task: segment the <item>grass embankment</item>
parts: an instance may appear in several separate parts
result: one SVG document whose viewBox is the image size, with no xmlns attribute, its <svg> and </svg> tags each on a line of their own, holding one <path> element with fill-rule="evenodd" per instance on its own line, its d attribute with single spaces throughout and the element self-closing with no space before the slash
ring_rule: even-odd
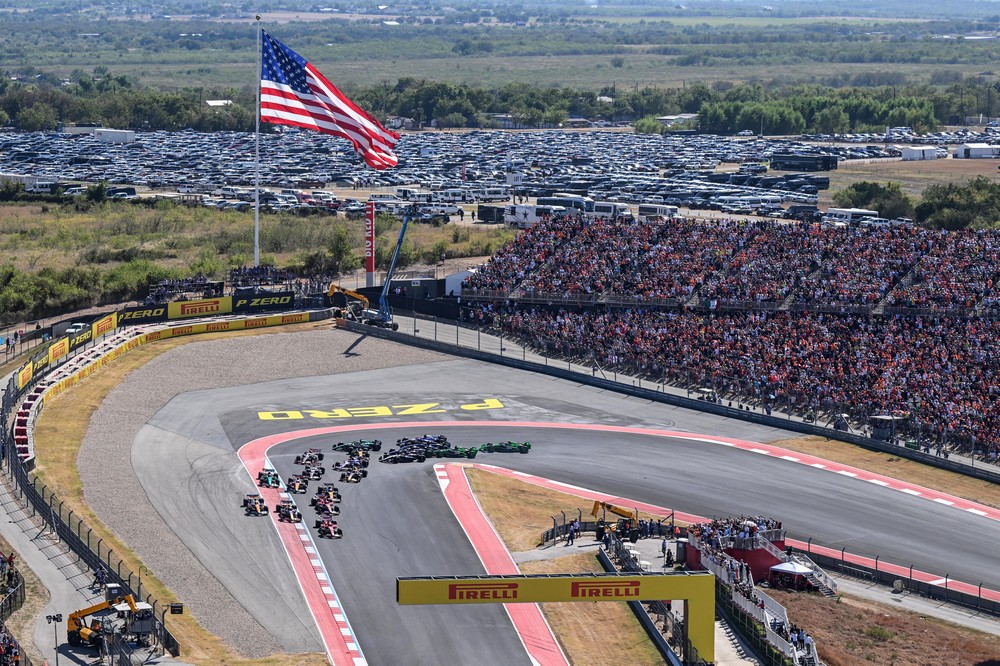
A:
<svg viewBox="0 0 1000 666">
<path fill-rule="evenodd" d="M 883 604 L 845 595 L 841 600 L 778 590 L 769 592 L 776 600 L 787 608 L 791 621 L 805 628 L 816 640 L 822 660 L 829 666 L 852 666 L 863 663 L 891 666 L 999 666 L 1000 636 L 992 635 Z"/>
<path fill-rule="evenodd" d="M 767 443 L 780 447 L 816 456 L 943 492 L 986 505 L 1000 508 L 1000 487 L 988 482 L 945 470 L 932 467 L 893 455 L 866 450 L 848 443 L 815 436 L 772 441 Z"/>
<path fill-rule="evenodd" d="M 625 602 L 572 602 L 541 604 L 542 611 L 567 655 L 575 666 L 606 664 L 611 655 L 617 663 L 638 664 L 660 664 L 662 658 Z M 486 471 L 469 469 L 467 473 L 474 493 L 510 551 L 517 552 L 532 550 L 537 546 L 541 533 L 551 526 L 551 516 L 565 510 L 586 504 L 585 500 L 566 494 L 542 488 Z M 598 572 L 603 570 L 592 551 L 519 564 L 519 568 L 524 574 Z M 609 644 L 609 637 L 613 637 L 613 646 Z"/>
<path fill-rule="evenodd" d="M 180 345 L 232 336 L 284 333 L 315 328 L 319 324 L 311 323 L 254 331 L 202 335 L 161 341 L 141 346 L 101 369 L 51 402 L 42 411 L 34 433 L 38 465 L 35 472 L 40 482 L 56 493 L 66 507 L 93 529 L 93 539 L 102 539 L 122 560 L 129 570 L 137 572 L 143 563 L 137 554 L 98 519 L 83 497 L 83 485 L 76 466 L 77 456 L 91 417 L 109 392 L 124 380 L 128 374 L 162 354 Z M 323 654 L 282 654 L 260 659 L 244 659 L 220 639 L 206 631 L 191 614 L 167 616 L 168 626 L 181 643 L 184 661 L 195 664 L 209 666 L 320 666 L 329 663 Z M 179 601 L 163 583 L 150 573 L 143 576 L 144 589 L 163 603 Z"/>
<path fill-rule="evenodd" d="M 5 251 L 7 263 L 21 271 L 34 272 L 47 268 L 58 271 L 98 267 L 106 271 L 129 262 L 147 260 L 163 267 L 215 274 L 233 267 L 253 262 L 253 213 L 226 212 L 200 207 L 189 207 L 162 200 L 150 208 L 125 202 L 108 202 L 79 210 L 69 204 L 6 203 L 0 206 L 0 251 Z M 364 249 L 363 220 L 323 215 L 298 216 L 284 213 L 261 216 L 260 248 L 268 260 L 280 266 L 302 265 L 309 256 L 346 244 L 359 266 Z M 438 226 L 415 224 L 409 227 L 401 263 L 438 260 L 442 243 L 450 257 L 487 256 L 498 250 L 514 233 L 501 227 L 453 224 Z M 399 223 L 380 216 L 378 242 L 381 250 L 391 252 L 397 240 Z M 351 192 L 352 196 L 365 198 L 368 192 Z"/>
</svg>

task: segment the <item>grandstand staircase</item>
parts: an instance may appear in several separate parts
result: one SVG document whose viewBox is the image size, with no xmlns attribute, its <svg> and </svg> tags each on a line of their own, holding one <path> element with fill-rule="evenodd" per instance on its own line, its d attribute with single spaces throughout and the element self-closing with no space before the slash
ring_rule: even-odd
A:
<svg viewBox="0 0 1000 666">
<path fill-rule="evenodd" d="M 913 285 L 916 281 L 916 269 L 919 264 L 919 260 L 898 282 L 890 287 L 890 288 L 872 311 L 873 315 L 880 315 L 884 314 L 885 308 L 890 294 L 897 289 L 904 289 Z"/>
<path fill-rule="evenodd" d="M 805 574 L 805 578 L 826 597 L 832 597 L 837 595 L 836 583 L 809 558 L 803 555 L 797 554 L 790 555 L 776 547 L 772 542 L 765 538 L 758 538 L 757 541 L 761 548 L 781 562 L 793 562 L 810 569 L 810 573 Z"/>
</svg>

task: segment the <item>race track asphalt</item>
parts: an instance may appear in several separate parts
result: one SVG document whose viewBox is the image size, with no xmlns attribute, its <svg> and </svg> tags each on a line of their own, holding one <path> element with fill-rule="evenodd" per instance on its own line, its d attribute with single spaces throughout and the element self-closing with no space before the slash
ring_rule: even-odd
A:
<svg viewBox="0 0 1000 666">
<path fill-rule="evenodd" d="M 434 421 L 494 421 L 616 425 L 666 429 L 766 442 L 797 436 L 793 433 L 662 405 L 543 376 L 472 361 L 460 360 L 368 372 L 288 380 L 179 395 L 155 415 L 134 446 L 146 451 L 155 444 L 154 434 L 168 432 L 173 440 L 198 442 L 191 456 L 158 456 L 156 463 L 173 467 L 168 476 L 153 465 L 136 466 L 136 474 L 165 521 L 227 587 L 244 585 L 236 598 L 285 645 L 296 643 L 280 636 L 289 624 L 274 620 L 275 602 L 284 612 L 299 613 L 297 591 L 287 585 L 287 562 L 260 520 L 244 518 L 229 510 L 254 486 L 234 454 L 238 446 L 264 435 L 310 428 L 370 424 L 364 431 L 301 439 L 276 446 L 268 455 L 284 477 L 294 470 L 293 455 L 314 446 L 325 450 L 328 464 L 343 457 L 329 452 L 332 442 L 374 436 L 389 445 L 403 435 L 443 432 L 460 445 L 503 439 L 528 439 L 534 444 L 530 455 L 483 454 L 476 460 L 706 517 L 761 513 L 781 520 L 791 537 L 854 552 L 1000 590 L 1000 575 L 995 566 L 995 544 L 1000 541 L 1000 525 L 996 521 L 823 470 L 711 443 L 640 435 L 523 427 L 434 427 Z M 396 576 L 482 573 L 483 567 L 447 507 L 429 463 L 392 466 L 373 462 L 368 480 L 343 488 L 343 540 L 316 543 L 369 663 L 462 664 L 529 663 L 502 607 L 397 607 L 393 586 Z M 233 558 L 258 558 L 252 576 L 227 562 Z M 198 546 L 215 521 L 220 536 L 212 547 Z M 380 429 L 386 422 L 427 422 L 411 429 Z M 164 476 L 186 484 L 187 493 L 165 486 Z M 254 587 L 245 584 L 259 577 L 279 582 Z M 184 517 L 193 510 L 200 516 L 195 522 Z M 573 499 L 567 510 L 584 504 Z"/>
</svg>

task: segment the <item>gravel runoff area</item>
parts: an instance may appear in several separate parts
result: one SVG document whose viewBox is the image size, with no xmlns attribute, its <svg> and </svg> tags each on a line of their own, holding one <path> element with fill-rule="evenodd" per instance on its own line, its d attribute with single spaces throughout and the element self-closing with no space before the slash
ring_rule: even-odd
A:
<svg viewBox="0 0 1000 666">
<path fill-rule="evenodd" d="M 143 424 L 176 395 L 190 391 L 239 386 L 280 379 L 355 372 L 449 360 L 445 355 L 397 345 L 366 336 L 360 343 L 365 353 L 357 356 L 349 353 L 362 336 L 348 332 L 327 328 L 304 332 L 271 334 L 189 343 L 169 351 L 129 374 L 119 386 L 112 390 L 92 417 L 77 462 L 86 500 L 101 520 L 138 554 L 144 563 L 171 589 L 206 629 L 247 657 L 262 657 L 282 651 L 280 644 L 243 608 L 175 535 L 151 505 L 134 474 L 130 460 L 133 441 Z"/>
</svg>

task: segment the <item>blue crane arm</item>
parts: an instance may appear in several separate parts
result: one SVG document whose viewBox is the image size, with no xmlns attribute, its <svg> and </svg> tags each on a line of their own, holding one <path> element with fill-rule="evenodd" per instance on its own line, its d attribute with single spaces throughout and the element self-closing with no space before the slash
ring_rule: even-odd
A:
<svg viewBox="0 0 1000 666">
<path fill-rule="evenodd" d="M 387 297 L 391 282 L 398 260 L 408 224 L 411 218 L 411 213 L 407 212 L 403 217 L 402 224 L 397 243 L 394 250 L 379 299 L 379 314 L 383 322 L 387 323 L 392 321 L 392 314 L 389 306 Z"/>
</svg>

